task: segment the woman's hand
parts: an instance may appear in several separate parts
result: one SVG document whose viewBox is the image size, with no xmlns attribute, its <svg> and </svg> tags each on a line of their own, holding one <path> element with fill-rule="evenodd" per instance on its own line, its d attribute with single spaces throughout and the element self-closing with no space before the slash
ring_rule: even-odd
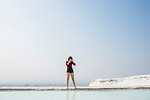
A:
<svg viewBox="0 0 150 100">
<path fill-rule="evenodd" d="M 70 59 L 67 64 L 68 66 L 72 61 L 72 59 Z"/>
<path fill-rule="evenodd" d="M 74 60 L 72 59 L 73 64 L 74 62 Z"/>
</svg>

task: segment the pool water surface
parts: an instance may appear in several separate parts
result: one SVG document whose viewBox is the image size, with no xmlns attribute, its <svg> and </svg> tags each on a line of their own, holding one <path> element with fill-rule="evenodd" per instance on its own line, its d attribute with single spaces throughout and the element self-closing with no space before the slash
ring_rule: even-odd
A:
<svg viewBox="0 0 150 100">
<path fill-rule="evenodd" d="M 54 90 L 56 91 L 0 91 L 0 100 L 150 100 L 150 90 L 70 90 L 58 91 Z"/>
</svg>

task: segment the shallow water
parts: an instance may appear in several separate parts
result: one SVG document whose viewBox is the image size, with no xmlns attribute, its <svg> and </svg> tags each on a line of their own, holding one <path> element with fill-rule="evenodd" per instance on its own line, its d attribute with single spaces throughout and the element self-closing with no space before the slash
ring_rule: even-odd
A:
<svg viewBox="0 0 150 100">
<path fill-rule="evenodd" d="M 66 91 L 0 91 L 0 100 L 150 100 L 150 90 L 79 90 L 71 91 L 73 90 L 70 90 Z"/>
</svg>

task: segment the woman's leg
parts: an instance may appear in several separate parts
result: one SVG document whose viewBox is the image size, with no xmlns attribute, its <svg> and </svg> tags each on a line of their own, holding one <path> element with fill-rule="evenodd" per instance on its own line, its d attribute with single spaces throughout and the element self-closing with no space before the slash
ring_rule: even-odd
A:
<svg viewBox="0 0 150 100">
<path fill-rule="evenodd" d="M 67 73 L 67 89 L 68 89 L 69 77 L 70 73 Z"/>
<path fill-rule="evenodd" d="M 76 88 L 74 77 L 74 73 L 71 73 L 71 76 L 74 87 Z"/>
</svg>

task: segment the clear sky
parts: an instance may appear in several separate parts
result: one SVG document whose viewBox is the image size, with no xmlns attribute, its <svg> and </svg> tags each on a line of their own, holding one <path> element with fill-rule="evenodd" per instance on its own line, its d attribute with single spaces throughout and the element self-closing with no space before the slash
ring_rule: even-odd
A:
<svg viewBox="0 0 150 100">
<path fill-rule="evenodd" d="M 1 0 L 0 3 L 0 84 L 60 84 L 64 85 L 66 82 L 66 69 L 65 62 L 68 56 L 73 56 L 77 66 L 73 67 L 75 74 L 75 78 L 77 85 L 88 85 L 91 80 L 100 78 L 124 77 L 128 76 L 146 74 L 150 74 L 150 0 L 76 0 L 72 1 L 68 0 Z"/>
</svg>

